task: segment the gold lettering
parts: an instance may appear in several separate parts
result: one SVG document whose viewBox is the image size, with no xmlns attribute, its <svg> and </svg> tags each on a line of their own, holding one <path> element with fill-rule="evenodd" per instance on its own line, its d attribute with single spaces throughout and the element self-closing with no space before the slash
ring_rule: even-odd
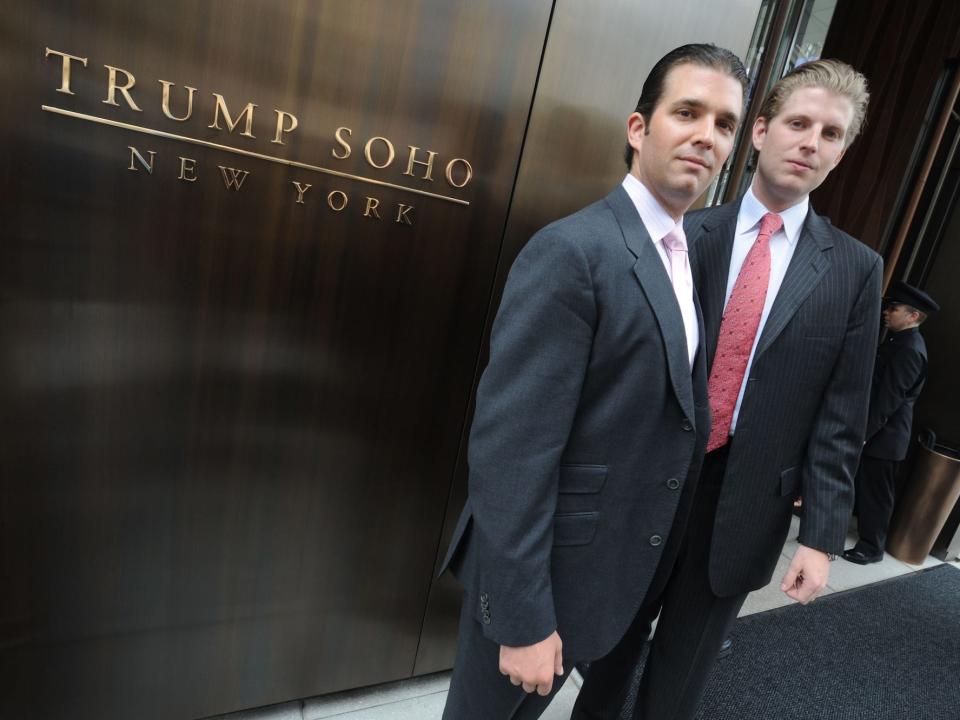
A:
<svg viewBox="0 0 960 720">
<path fill-rule="evenodd" d="M 291 132 L 297 128 L 298 124 L 297 118 L 293 115 L 280 110 L 274 110 L 277 115 L 276 133 L 275 138 L 270 142 L 282 145 L 284 144 L 281 138 L 283 134 Z M 284 118 L 289 118 L 292 122 L 289 127 L 285 127 Z"/>
<path fill-rule="evenodd" d="M 70 88 L 71 70 L 71 61 L 80 61 L 85 68 L 88 62 L 87 58 L 72 55 L 51 49 L 48 46 L 45 50 L 45 58 L 51 55 L 56 55 L 62 57 L 61 86 L 56 90 L 59 92 L 72 95 L 74 94 Z"/>
<path fill-rule="evenodd" d="M 428 151 L 428 159 L 425 161 L 415 159 L 416 153 L 420 148 L 413 146 L 408 146 L 410 150 L 406 172 L 403 174 L 409 176 L 414 176 L 413 169 L 414 164 L 422 165 L 426 166 L 426 172 L 422 179 L 432 181 L 432 171 L 434 159 L 438 153 L 432 151 Z"/>
<path fill-rule="evenodd" d="M 372 167 L 379 169 L 383 169 L 389 166 L 395 158 L 395 150 L 393 144 L 387 139 L 379 136 L 369 139 L 364 148 L 364 154 L 367 161 Z M 386 145 L 388 153 L 387 159 L 385 163 L 380 165 L 376 164 L 372 158 L 371 150 L 374 142 L 379 140 Z"/>
<path fill-rule="evenodd" d="M 231 188 L 238 192 L 249 173 L 248 171 L 240 170 L 230 167 L 218 166 L 221 172 L 225 185 L 229 189 Z"/>
<path fill-rule="evenodd" d="M 135 160 L 139 162 L 142 167 L 152 174 L 156 152 L 154 151 L 148 151 L 150 158 L 149 163 L 134 146 L 127 146 L 130 151 L 130 164 L 127 170 L 136 171 Z"/>
<path fill-rule="evenodd" d="M 187 111 L 183 117 L 177 117 L 172 114 L 170 108 L 170 88 L 174 84 L 164 80 L 159 80 L 163 88 L 162 93 L 162 110 L 166 117 L 174 121 L 183 122 L 189 119 L 192 115 L 194 94 L 197 89 L 189 86 L 183 86 L 188 90 Z"/>
<path fill-rule="evenodd" d="M 448 163 L 445 170 L 446 181 L 452 186 L 458 188 L 462 188 L 468 184 L 472 178 L 473 172 L 472 167 L 467 160 L 459 158 L 455 158 Z M 453 169 L 456 163 L 462 163 L 465 167 L 465 175 L 462 183 L 458 184 L 453 180 Z"/>
<path fill-rule="evenodd" d="M 118 89 L 125 99 L 130 108 L 139 112 L 143 111 L 137 106 L 129 92 L 135 85 L 135 78 L 131 73 L 123 69 L 114 67 L 107 65 L 103 65 L 108 71 L 108 96 L 102 103 L 117 106 L 120 104 L 116 101 L 116 93 Z M 125 74 L 126 80 L 124 85 L 117 85 L 117 72 Z"/>
<path fill-rule="evenodd" d="M 229 132 L 233 132 L 242 119 L 245 118 L 245 130 L 240 134 L 252 138 L 256 137 L 252 133 L 252 125 L 254 108 L 259 107 L 252 102 L 247 104 L 236 121 L 232 119 L 223 97 L 217 93 L 212 94 L 216 99 L 215 116 L 212 124 L 207 127 L 220 130 L 219 122 L 220 114 L 222 113 Z"/>
<path fill-rule="evenodd" d="M 189 182 L 195 182 L 197 179 L 195 172 L 196 160 L 180 156 L 179 158 L 181 162 L 180 167 L 180 173 L 177 179 Z"/>
<path fill-rule="evenodd" d="M 408 214 L 415 207 L 399 203 L 397 217 L 395 222 L 401 224 L 414 225 Z"/>
<path fill-rule="evenodd" d="M 348 203 L 348 198 L 346 194 L 338 190 L 330 192 L 327 197 L 327 203 L 330 208 L 336 212 L 339 212 L 345 209 Z M 340 200 L 339 207 L 334 204 L 334 199 L 336 195 Z"/>
<path fill-rule="evenodd" d="M 347 127 L 338 127 L 335 133 L 335 137 L 338 143 L 345 151 L 343 155 L 338 155 L 335 148 L 331 150 L 331 153 L 334 158 L 343 160 L 349 158 L 351 154 L 351 147 L 342 136 L 343 131 L 348 135 L 352 135 L 352 130 Z"/>
<path fill-rule="evenodd" d="M 298 197 L 296 201 L 297 204 L 305 204 L 303 200 L 304 195 L 307 190 L 313 186 L 309 183 L 302 185 L 297 181 L 292 181 L 292 184 L 294 184 L 298 192 Z"/>
<path fill-rule="evenodd" d="M 372 215 L 378 219 L 381 219 L 377 210 L 380 203 L 378 199 L 368 196 L 364 213 L 364 217 L 370 217 L 372 212 Z"/>
</svg>

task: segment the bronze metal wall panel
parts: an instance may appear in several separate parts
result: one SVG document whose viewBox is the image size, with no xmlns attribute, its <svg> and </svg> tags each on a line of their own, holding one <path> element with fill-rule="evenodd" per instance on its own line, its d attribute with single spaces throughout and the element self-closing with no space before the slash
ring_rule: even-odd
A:
<svg viewBox="0 0 960 720">
<path fill-rule="evenodd" d="M 0 18 L 5 106 L 0 125 L 4 153 L 0 295 L 0 718 L 191 718 L 404 677 L 411 674 L 509 200 L 551 7 L 549 0 L 286 2 L 43 2 L 12 0 Z M 172 83 L 170 115 L 185 116 L 193 86 L 193 114 L 182 123 L 163 113 L 161 80 Z M 422 163 L 405 174 L 411 144 L 420 162 L 436 151 L 431 182 Z M 87 58 L 71 62 L 70 93 L 63 92 L 63 57 L 56 52 Z M 220 93 L 237 126 L 231 133 L 215 111 Z M 117 89 L 111 105 L 108 65 L 139 110 Z M 242 109 L 255 102 L 249 134 Z M 316 166 L 377 182 L 323 173 Z M 311 184 L 299 204 L 296 183 Z M 158 136 L 116 122 L 179 136 Z"/>
<path fill-rule="evenodd" d="M 488 327 L 492 321 L 505 277 L 516 255 L 535 230 L 606 195 L 622 179 L 626 169 L 622 159 L 626 136 L 626 119 L 636 105 L 645 76 L 657 59 L 674 47 L 688 42 L 713 42 L 745 55 L 760 7 L 760 0 L 737 0 L 715 3 L 684 1 L 665 5 L 655 0 L 598 0 L 588 3 L 571 0 L 558 0 L 555 6 L 536 95 L 505 235 Z M 452 664 L 459 592 L 454 581 L 445 575 L 432 588 L 416 672 L 444 669 Z M 466 496 L 465 438 L 441 544 L 440 562 Z M 482 346 L 486 353 L 487 335 Z"/>
</svg>

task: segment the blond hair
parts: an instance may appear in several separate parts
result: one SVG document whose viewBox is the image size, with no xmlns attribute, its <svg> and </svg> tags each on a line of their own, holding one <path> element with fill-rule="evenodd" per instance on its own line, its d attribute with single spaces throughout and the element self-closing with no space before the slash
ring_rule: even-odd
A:
<svg viewBox="0 0 960 720">
<path fill-rule="evenodd" d="M 787 74 L 776 83 L 764 101 L 759 111 L 759 116 L 764 118 L 769 122 L 781 111 L 783 106 L 792 93 L 802 88 L 813 87 L 825 89 L 848 99 L 851 103 L 854 112 L 849 126 L 846 130 L 845 146 L 849 146 L 859 134 L 862 128 L 869 100 L 869 95 L 866 77 L 844 62 L 833 59 L 819 59 L 799 66 Z"/>
</svg>

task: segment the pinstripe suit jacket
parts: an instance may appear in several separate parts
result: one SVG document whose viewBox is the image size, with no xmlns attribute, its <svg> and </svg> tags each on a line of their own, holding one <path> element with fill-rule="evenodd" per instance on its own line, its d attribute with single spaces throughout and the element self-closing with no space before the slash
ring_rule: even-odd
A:
<svg viewBox="0 0 960 720">
<path fill-rule="evenodd" d="M 681 312 L 666 270 L 627 192 L 619 186 L 606 198 L 541 230 L 527 244 L 511 268 L 491 335 L 489 363 L 480 381 L 469 442 L 469 495 L 441 570 L 448 566 L 467 590 L 465 599 L 487 638 L 501 645 L 520 646 L 536 643 L 558 630 L 568 659 L 589 660 L 608 654 L 638 612 L 662 555 L 679 510 L 697 478 L 710 427 L 706 388 L 706 358 L 702 341 L 691 373 Z"/>
<path fill-rule="evenodd" d="M 731 447 L 712 538 L 709 573 L 713 592 L 723 597 L 758 589 L 770 581 L 788 531 L 793 502 L 798 495 L 803 497 L 800 543 L 829 553 L 841 553 L 853 502 L 853 480 L 863 442 L 881 301 L 882 261 L 876 253 L 809 210 L 798 243 L 759 340 L 737 421 L 736 439 Z M 689 214 L 685 221 L 695 282 L 703 306 L 708 367 L 712 367 L 722 315 L 739 206 L 739 201 Z"/>
</svg>

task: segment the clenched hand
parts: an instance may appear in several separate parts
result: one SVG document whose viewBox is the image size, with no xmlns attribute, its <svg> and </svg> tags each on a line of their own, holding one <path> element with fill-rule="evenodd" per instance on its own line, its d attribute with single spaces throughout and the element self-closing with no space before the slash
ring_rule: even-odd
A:
<svg viewBox="0 0 960 720">
<path fill-rule="evenodd" d="M 527 693 L 537 692 L 541 696 L 549 695 L 552 689 L 554 675 L 563 676 L 562 653 L 562 641 L 555 630 L 549 637 L 533 645 L 521 647 L 500 646 L 500 672 L 509 677 L 513 685 L 521 685 Z"/>
<path fill-rule="evenodd" d="M 794 556 L 781 585 L 781 590 L 788 596 L 802 604 L 807 604 L 815 599 L 827 584 L 830 562 L 827 554 L 815 549 L 800 545 Z"/>
</svg>

